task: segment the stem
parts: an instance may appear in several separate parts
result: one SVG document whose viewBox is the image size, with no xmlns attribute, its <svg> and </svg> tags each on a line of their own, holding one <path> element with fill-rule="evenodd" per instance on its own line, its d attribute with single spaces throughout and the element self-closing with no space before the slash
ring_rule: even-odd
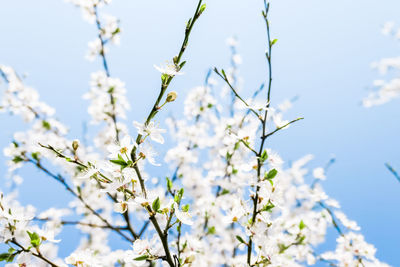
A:
<svg viewBox="0 0 400 267">
<path fill-rule="evenodd" d="M 237 92 L 235 88 L 232 86 L 227 77 L 224 70 L 220 70 L 222 71 L 222 74 L 219 72 L 217 68 L 216 69 L 215 67 L 214 72 L 222 78 L 227 84 L 230 88 L 234 95 L 253 113 L 259 118 L 259 114 L 252 108 L 250 106 Z"/>
<path fill-rule="evenodd" d="M 100 40 L 101 46 L 101 50 L 100 54 L 102 58 L 103 66 L 105 72 L 107 77 L 110 77 L 110 73 L 107 61 L 105 54 L 105 41 L 102 36 L 102 29 L 101 24 L 97 10 L 97 5 L 94 5 L 94 14 L 96 18 L 96 25 L 99 32 L 98 33 L 98 37 Z M 115 112 L 115 99 L 112 91 L 109 92 L 110 98 L 110 102 L 112 106 L 112 112 L 110 115 L 114 125 L 116 137 L 117 142 L 119 142 L 119 130 L 117 126 L 117 120 Z"/>
<path fill-rule="evenodd" d="M 165 259 L 171 267 L 175 267 L 175 264 L 171 255 L 168 244 L 168 232 L 164 233 L 161 229 L 155 216 L 150 206 L 147 207 L 147 209 L 151 215 L 149 218 L 155 229 L 158 234 L 163 246 L 165 253 Z M 199 0 L 198 4 L 195 11 L 194 15 L 186 29 L 185 34 L 184 41 L 183 41 L 178 55 L 174 60 L 174 65 L 179 66 L 182 57 L 187 46 L 190 34 L 195 23 L 201 14 L 200 9 L 203 0 Z M 148 124 L 154 117 L 158 112 L 159 108 L 159 104 L 174 77 L 175 76 L 170 76 L 162 81 L 160 92 L 154 104 L 152 109 L 146 119 L 145 124 Z M 135 165 L 134 168 L 138 176 L 142 191 L 146 199 L 147 198 L 147 194 L 145 185 L 144 180 L 141 175 L 138 165 Z M 135 162 L 137 157 L 136 155 L 137 145 L 131 150 L 131 157 L 133 162 Z M 142 135 L 138 134 L 136 141 L 138 147 L 141 143 Z M 146 226 L 147 227 L 145 223 L 144 230 Z"/>
<path fill-rule="evenodd" d="M 70 187 L 62 176 L 54 174 L 51 172 L 46 168 L 39 163 L 41 162 L 36 162 L 28 158 L 28 162 L 30 162 L 34 164 L 37 168 L 41 170 L 49 176 L 51 177 L 62 184 L 66 189 L 69 192 L 75 197 L 79 199 L 84 206 L 102 221 L 112 230 L 119 234 L 119 235 L 125 239 L 130 242 L 133 242 L 134 240 L 127 236 L 119 229 L 113 226 L 104 218 L 97 212 L 83 199 L 81 195 L 78 194 Z"/>
<path fill-rule="evenodd" d="M 150 218 L 150 222 L 151 221 L 161 240 L 164 250 L 166 254 L 166 260 L 171 267 L 174 267 L 175 265 L 171 256 L 171 254 L 169 250 L 168 241 L 168 233 L 163 233 L 163 232 L 160 227 L 157 220 L 153 214 Z"/>
<path fill-rule="evenodd" d="M 298 118 L 291 121 L 282 126 L 278 127 L 273 131 L 261 137 L 263 139 L 265 139 L 279 131 L 283 129 L 291 124 L 300 120 L 305 119 L 301 117 L 302 118 Z"/>
<path fill-rule="evenodd" d="M 264 20 L 266 24 L 267 38 L 268 46 L 268 50 L 266 54 L 266 57 L 268 65 L 268 78 L 269 76 L 268 85 L 266 108 L 264 115 L 264 119 L 262 121 L 262 137 L 266 136 L 266 125 L 267 120 L 268 116 L 268 112 L 270 105 L 271 94 L 272 82 L 272 66 L 271 59 L 272 45 L 270 37 L 270 31 L 268 19 L 269 4 L 264 0 L 264 5 L 265 9 L 262 13 Z M 257 182 L 259 182 L 261 177 L 261 170 L 263 163 L 260 159 L 260 157 L 264 149 L 264 145 L 266 140 L 266 137 L 265 138 L 261 138 L 261 142 L 258 154 L 257 161 Z M 256 220 L 257 214 L 258 214 L 257 209 L 260 186 L 257 185 L 256 189 L 256 193 L 253 199 L 253 213 L 251 222 L 251 226 L 253 226 Z M 252 242 L 252 236 L 250 236 L 248 241 L 247 260 L 247 265 L 251 266 Z"/>
<path fill-rule="evenodd" d="M 390 172 L 394 175 L 396 179 L 400 182 L 400 176 L 397 172 L 389 163 L 385 163 L 385 165 Z"/>
<path fill-rule="evenodd" d="M 189 26 L 186 28 L 184 40 L 182 43 L 180 50 L 174 61 L 174 64 L 179 65 L 182 57 L 186 49 L 188 42 L 190 34 L 195 23 L 200 16 L 199 11 L 201 6 L 202 0 L 199 0 L 198 4 L 195 11 L 194 15 L 190 22 Z M 151 120 L 158 112 L 159 108 L 159 104 L 174 77 L 175 76 L 169 76 L 161 85 L 160 92 L 151 110 L 146 119 L 145 124 L 148 124 Z M 135 154 L 137 149 L 138 148 L 134 147 L 131 152 L 131 157 L 134 162 L 136 157 Z M 140 145 L 142 136 L 141 134 L 138 134 L 136 141 L 137 144 Z M 144 188 L 142 186 L 142 191 Z"/>
<path fill-rule="evenodd" d="M 58 267 L 60 266 L 56 264 L 51 261 L 42 255 L 40 252 L 36 253 L 33 252 L 25 248 L 14 239 L 12 239 L 11 242 L 12 243 L 19 247 L 22 251 L 30 253 L 34 256 L 42 260 L 48 264 L 53 267 Z"/>
<path fill-rule="evenodd" d="M 86 226 L 94 228 L 99 228 L 112 229 L 107 225 L 101 225 L 89 223 L 86 223 L 78 221 L 61 221 L 60 224 L 65 225 L 79 225 Z M 52 221 L 51 218 L 33 218 L 33 220 L 38 221 Z M 127 230 L 127 227 L 114 227 L 115 229 L 126 230 Z"/>
</svg>

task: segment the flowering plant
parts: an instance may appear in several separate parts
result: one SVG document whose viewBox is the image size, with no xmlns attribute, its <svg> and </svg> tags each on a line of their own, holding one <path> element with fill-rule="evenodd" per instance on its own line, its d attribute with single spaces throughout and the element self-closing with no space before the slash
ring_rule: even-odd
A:
<svg viewBox="0 0 400 267">
<path fill-rule="evenodd" d="M 67 138 L 68 128 L 54 117 L 55 110 L 42 102 L 34 89 L 27 87 L 14 69 L 1 65 L 0 70 L 6 88 L 2 100 L 2 110 L 21 116 L 31 127 L 28 131 L 16 133 L 11 144 L 3 151 L 8 158 L 9 173 L 15 185 L 22 179 L 14 172 L 27 164 L 32 164 L 46 176 L 59 182 L 74 198 L 65 209 L 50 208 L 40 213 L 33 206 L 22 206 L 18 203 L 16 190 L 0 196 L 0 238 L 10 247 L 0 257 L 9 266 L 206 266 L 293 266 L 314 265 L 322 261 L 331 266 L 389 266 L 375 258 L 375 248 L 364 240 L 358 225 L 341 212 L 339 203 L 327 195 L 320 182 L 325 179 L 329 165 L 312 170 L 313 182 L 307 183 L 308 170 L 305 165 L 313 158 L 310 154 L 286 166 L 277 152 L 267 147 L 270 137 L 302 119 L 284 120 L 284 112 L 292 106 L 291 100 L 275 106 L 271 102 L 272 79 L 272 51 L 278 40 L 270 37 L 269 4 L 265 1 L 262 16 L 266 26 L 267 43 L 265 56 L 268 67 L 268 80 L 248 98 L 241 95 L 238 68 L 242 60 L 236 50 L 237 39 L 227 40 L 232 52 L 231 68 L 210 70 L 203 85 L 196 87 L 189 92 L 185 101 L 183 119 L 167 118 L 170 136 L 175 138 L 176 144 L 167 151 L 164 161 L 171 167 L 170 173 L 154 179 L 150 172 L 162 164 L 153 143 L 163 144 L 168 137 L 165 129 L 160 128 L 157 114 L 177 99 L 177 92 L 169 90 L 171 82 L 179 75 L 186 62 L 183 58 L 192 30 L 206 8 L 203 0 L 199 0 L 193 16 L 187 21 L 183 41 L 177 55 L 164 66 L 155 66 L 161 73 L 161 83 L 158 95 L 146 118 L 142 122 L 134 121 L 136 138 L 129 132 L 129 128 L 124 122 L 129 106 L 124 83 L 110 74 L 107 58 L 108 43 L 118 44 L 121 32 L 118 19 L 98 13 L 111 0 L 72 0 L 82 11 L 85 19 L 97 26 L 98 36 L 89 46 L 88 59 L 101 58 L 104 70 L 91 74 L 90 91 L 83 96 L 90 101 L 88 111 L 94 123 L 104 125 L 89 145 Z M 63 259 L 57 256 L 58 248 L 63 242 L 56 237 L 68 225 L 74 225 L 82 234 L 81 242 L 69 256 Z M 317 246 L 323 243 L 329 226 L 338 233 L 336 250 L 320 252 Z M 124 242 L 120 247 L 109 245 L 111 235 L 120 237 Z M 215 90 L 218 81 L 223 83 L 222 90 Z M 73 220 L 66 220 L 72 214 Z"/>
</svg>

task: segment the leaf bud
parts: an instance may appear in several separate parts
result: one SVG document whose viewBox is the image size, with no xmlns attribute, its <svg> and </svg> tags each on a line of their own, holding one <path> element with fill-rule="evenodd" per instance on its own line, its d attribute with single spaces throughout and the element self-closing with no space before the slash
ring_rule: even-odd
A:
<svg viewBox="0 0 400 267">
<path fill-rule="evenodd" d="M 176 100 L 177 96 L 177 92 L 173 91 L 172 91 L 168 93 L 166 100 L 168 102 L 172 102 Z"/>
<path fill-rule="evenodd" d="M 75 139 L 74 141 L 73 139 L 72 146 L 72 147 L 75 152 L 78 148 L 79 146 L 79 140 Z"/>
</svg>

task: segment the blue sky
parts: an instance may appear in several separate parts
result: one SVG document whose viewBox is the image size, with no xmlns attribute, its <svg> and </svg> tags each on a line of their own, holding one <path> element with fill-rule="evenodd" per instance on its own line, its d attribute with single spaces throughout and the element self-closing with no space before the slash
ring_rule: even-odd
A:
<svg viewBox="0 0 400 267">
<path fill-rule="evenodd" d="M 286 162 L 310 153 L 316 156 L 310 167 L 323 165 L 335 154 L 336 162 L 329 171 L 328 179 L 324 184 L 328 194 L 339 200 L 344 211 L 360 225 L 367 241 L 378 247 L 378 258 L 395 266 L 400 266 L 400 260 L 397 256 L 400 245 L 399 216 L 400 185 L 384 167 L 385 161 L 400 169 L 399 112 L 399 99 L 385 105 L 369 109 L 364 108 L 359 104 L 379 74 L 369 68 L 370 63 L 383 57 L 398 56 L 399 44 L 390 38 L 380 34 L 380 29 L 385 21 L 398 19 L 399 1 L 345 0 L 330 1 L 310 0 L 284 0 L 271 2 L 271 35 L 278 40 L 273 57 L 274 79 L 272 101 L 277 103 L 284 99 L 299 96 L 292 110 L 287 114 L 288 118 L 303 116 L 305 120 L 271 138 L 269 146 L 279 151 Z M 57 108 L 58 118 L 71 127 L 71 136 L 81 137 L 82 122 L 88 120 L 85 102 L 80 96 L 87 91 L 90 72 L 102 69 L 99 62 L 88 62 L 83 59 L 89 42 L 95 38 L 96 32 L 94 25 L 88 24 L 81 19 L 79 10 L 62 1 L 46 0 L 33 0 L 3 1 L 0 5 L 0 63 L 13 66 L 18 72 L 28 74 L 27 83 L 37 89 L 44 100 Z M 192 15 L 196 0 L 144 1 L 116 1 L 103 11 L 121 18 L 123 32 L 120 47 L 111 47 L 109 62 L 112 75 L 126 82 L 132 109 L 129 120 L 140 120 L 150 108 L 159 84 L 159 74 L 152 66 L 171 58 L 177 53 L 182 38 L 185 21 Z M 262 0 L 208 0 L 206 11 L 195 28 L 186 55 L 185 75 L 177 78 L 171 86 L 182 96 L 191 88 L 202 83 L 205 74 L 210 67 L 226 67 L 229 63 L 229 50 L 225 44 L 226 37 L 236 35 L 240 43 L 238 49 L 244 60 L 240 71 L 248 90 L 256 88 L 266 79 L 266 66 L 263 54 L 266 40 L 264 26 L 260 13 L 262 6 Z M 60 200 L 57 185 L 47 180 L 32 169 L 22 171 L 26 176 L 21 198 L 24 203 L 34 203 L 41 207 L 47 207 L 49 199 L 61 207 L 65 199 Z M 25 128 L 21 122 L 3 114 L 0 118 L 2 125 L 0 132 L 0 146 L 4 147 L 11 139 L 13 132 Z M 0 155 L 0 174 L 5 174 L 4 157 Z M 183 102 L 179 101 L 171 112 L 179 113 Z M 46 196 L 38 199 L 31 194 L 33 190 Z M 76 234 L 68 247 L 79 239 Z"/>
</svg>

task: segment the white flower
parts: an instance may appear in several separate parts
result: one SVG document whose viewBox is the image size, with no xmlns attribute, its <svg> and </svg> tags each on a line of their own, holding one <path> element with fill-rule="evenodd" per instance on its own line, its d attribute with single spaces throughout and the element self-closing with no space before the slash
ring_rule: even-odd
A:
<svg viewBox="0 0 400 267">
<path fill-rule="evenodd" d="M 94 175 L 98 173 L 100 171 L 96 168 L 88 168 L 88 169 L 84 171 L 85 172 L 81 173 L 82 174 L 76 177 L 79 179 L 80 179 L 84 180 L 89 179 Z"/>
<path fill-rule="evenodd" d="M 351 230 L 358 231 L 362 228 L 359 227 L 355 221 L 349 220 L 345 214 L 343 212 L 339 211 L 335 211 L 335 213 L 334 213 L 336 217 L 345 227 L 350 229 Z"/>
<path fill-rule="evenodd" d="M 233 47 L 237 46 L 238 42 L 236 37 L 228 37 L 230 38 L 226 39 L 226 44 L 229 46 Z"/>
<path fill-rule="evenodd" d="M 157 70 L 163 74 L 169 75 L 170 76 L 181 75 L 183 74 L 175 64 L 168 62 L 163 66 L 158 66 L 154 65 L 154 66 Z"/>
<path fill-rule="evenodd" d="M 119 202 L 115 203 L 113 207 L 115 212 L 121 213 L 122 214 L 126 212 L 128 207 L 128 206 L 127 202 L 123 201 L 121 202 Z"/>
<path fill-rule="evenodd" d="M 143 124 L 136 121 L 134 121 L 133 124 L 137 129 L 139 134 L 146 136 L 147 135 L 154 141 L 159 143 L 162 144 L 164 143 L 164 139 L 162 135 L 162 133 L 164 133 L 167 131 L 164 129 L 158 128 L 153 121 L 152 121 L 147 124 L 145 123 Z"/>
<path fill-rule="evenodd" d="M 114 193 L 121 187 L 127 184 L 130 181 L 113 181 L 115 182 L 105 184 L 103 189 L 100 190 L 100 192 L 107 193 Z"/>
<path fill-rule="evenodd" d="M 87 267 L 92 266 L 103 266 L 95 256 L 93 252 L 89 249 L 85 249 L 87 250 L 80 250 L 71 254 L 71 255 L 65 258 L 65 262 L 72 265 L 77 266 Z"/>
<path fill-rule="evenodd" d="M 141 255 L 145 254 L 151 248 L 149 243 L 148 240 L 142 240 L 139 239 L 135 240 L 132 247 L 133 247 L 133 250 L 136 254 Z"/>
<path fill-rule="evenodd" d="M 40 229 L 39 229 L 36 231 L 39 236 L 40 236 L 42 240 L 44 240 L 48 241 L 52 243 L 58 243 L 62 240 L 60 239 L 55 239 L 55 234 L 56 236 L 55 230 L 51 229 L 49 229 L 45 228 L 44 230 Z"/>
<path fill-rule="evenodd" d="M 232 56 L 232 60 L 233 60 L 235 64 L 239 65 L 242 64 L 242 57 L 238 54 L 236 54 Z"/>
<path fill-rule="evenodd" d="M 90 61 L 94 61 L 95 59 L 102 51 L 102 49 L 101 40 L 97 38 L 97 39 L 88 43 L 88 47 L 89 49 L 86 55 L 86 59 L 87 59 Z M 106 52 L 104 51 L 103 51 L 104 54 Z"/>
<path fill-rule="evenodd" d="M 161 166 L 161 164 L 155 162 L 155 156 L 159 155 L 157 153 L 150 145 L 149 145 L 145 145 L 141 147 L 141 152 L 145 157 L 149 163 L 155 166 Z"/>
<path fill-rule="evenodd" d="M 33 255 L 29 252 L 21 252 L 17 257 L 17 261 L 18 265 L 16 266 L 31 266 L 32 260 Z"/>
<path fill-rule="evenodd" d="M 174 203 L 174 206 L 175 214 L 178 220 L 184 224 L 191 225 L 193 224 L 193 221 L 190 219 L 192 218 L 188 211 L 186 212 L 179 210 L 177 203 Z"/>
<path fill-rule="evenodd" d="M 29 221 L 33 219 L 34 217 L 34 213 L 27 210 L 22 207 L 14 207 L 11 211 L 5 210 L 1 210 L 0 208 L 0 219 L 3 218 L 5 218 L 10 221 Z"/>
<path fill-rule="evenodd" d="M 112 159 L 114 159 L 118 158 L 118 155 L 130 157 L 128 156 L 135 145 L 132 141 L 132 139 L 130 136 L 126 135 L 120 140 L 119 145 L 113 144 L 109 145 L 107 148 L 107 149 L 109 152 L 110 153 L 108 157 Z"/>
<path fill-rule="evenodd" d="M 313 171 L 313 176 L 317 179 L 325 180 L 326 178 L 326 177 L 325 173 L 324 168 L 320 167 L 316 168 Z"/>
</svg>

